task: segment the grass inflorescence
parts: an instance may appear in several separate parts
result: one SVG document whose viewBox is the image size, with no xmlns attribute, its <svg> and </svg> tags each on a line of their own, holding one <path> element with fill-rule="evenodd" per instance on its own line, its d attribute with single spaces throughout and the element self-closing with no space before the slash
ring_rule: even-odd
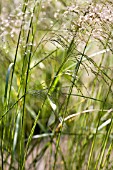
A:
<svg viewBox="0 0 113 170">
<path fill-rule="evenodd" d="M 113 69 L 113 51 L 112 47 L 113 37 L 113 4 L 111 0 L 97 1 L 86 1 L 42 0 L 38 1 L 32 0 L 17 1 L 7 2 L 5 0 L 0 3 L 0 62 L 1 66 L 0 73 L 0 78 L 1 84 L 0 91 L 1 95 L 0 100 L 0 166 L 1 169 L 18 169 L 22 170 L 27 169 L 41 169 L 54 170 L 58 169 L 67 170 L 84 170 L 99 169 L 108 170 L 113 168 L 112 162 L 113 156 L 113 107 L 113 77 L 112 73 Z"/>
</svg>

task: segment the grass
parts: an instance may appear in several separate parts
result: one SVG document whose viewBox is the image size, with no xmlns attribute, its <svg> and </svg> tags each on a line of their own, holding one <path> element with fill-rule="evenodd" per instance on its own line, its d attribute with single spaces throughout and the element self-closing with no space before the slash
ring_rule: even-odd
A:
<svg viewBox="0 0 113 170">
<path fill-rule="evenodd" d="M 100 1 L 84 2 L 56 0 L 40 1 L 26 0 L 23 2 L 0 2 L 0 18 L 1 22 L 0 33 L 0 62 L 1 66 L 0 73 L 0 78 L 1 84 L 0 91 L 1 95 L 0 108 L 0 144 L 1 148 L 0 161 L 0 169 L 43 169 L 54 170 L 58 169 L 67 170 L 90 170 L 93 166 L 95 170 L 108 170 L 112 169 L 113 147 L 113 110 L 112 106 L 113 90 L 112 86 L 113 80 L 112 71 L 113 57 L 112 42 L 113 4 L 110 0 Z"/>
</svg>

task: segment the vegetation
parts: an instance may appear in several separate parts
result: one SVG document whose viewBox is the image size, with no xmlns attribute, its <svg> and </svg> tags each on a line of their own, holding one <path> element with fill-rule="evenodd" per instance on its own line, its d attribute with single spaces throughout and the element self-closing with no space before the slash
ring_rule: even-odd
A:
<svg viewBox="0 0 113 170">
<path fill-rule="evenodd" d="M 92 170 L 92 166 L 94 170 L 113 170 L 113 84 L 113 32 L 113 4 L 112 0 L 105 0 L 101 1 L 97 0 L 86 1 L 66 0 L 29 0 L 7 1 L 5 0 L 0 3 L 0 63 L 1 67 L 0 72 L 0 80 L 1 84 L 0 89 L 0 144 L 1 151 L 0 156 L 0 169 L 5 169 L 14 170 L 18 169 L 22 170 L 26 169 L 55 170 L 59 169 L 64 170 Z"/>
</svg>

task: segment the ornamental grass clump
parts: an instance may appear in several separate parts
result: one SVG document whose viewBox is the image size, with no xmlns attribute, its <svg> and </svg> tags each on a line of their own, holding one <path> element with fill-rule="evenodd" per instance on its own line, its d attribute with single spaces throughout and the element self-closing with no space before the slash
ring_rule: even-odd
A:
<svg viewBox="0 0 113 170">
<path fill-rule="evenodd" d="M 112 48 L 113 34 L 112 30 L 113 20 L 113 4 L 111 0 L 103 1 L 83 1 L 43 0 L 38 1 L 30 0 L 10 2 L 0 2 L 0 62 L 1 66 L 0 73 L 0 79 L 1 83 L 0 92 L 0 147 L 1 145 L 0 165 L 1 169 L 50 169 L 54 170 L 58 169 L 67 170 L 73 169 L 82 170 L 99 169 L 112 169 L 113 129 L 113 107 L 112 109 L 113 101 L 113 77 L 112 73 L 113 69 L 113 52 Z"/>
</svg>

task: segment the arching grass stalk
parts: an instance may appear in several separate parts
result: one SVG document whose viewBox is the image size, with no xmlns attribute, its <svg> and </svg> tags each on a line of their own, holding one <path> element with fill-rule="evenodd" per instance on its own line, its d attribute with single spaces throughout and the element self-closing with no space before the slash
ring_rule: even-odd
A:
<svg viewBox="0 0 113 170">
<path fill-rule="evenodd" d="M 23 94 L 26 94 L 27 90 L 28 81 L 30 68 L 31 58 L 32 57 L 33 45 L 34 41 L 35 33 L 33 29 L 33 19 L 36 6 L 37 1 L 34 5 L 34 6 L 31 16 L 29 28 L 27 37 L 26 42 L 25 54 L 24 56 L 22 69 L 21 84 L 23 84 L 23 78 L 24 80 L 23 76 L 25 75 L 25 70 L 26 72 L 25 83 L 24 90 Z M 26 118 L 25 111 L 26 95 L 24 95 L 23 102 L 23 107 L 22 120 L 21 125 L 22 131 L 22 135 L 20 145 L 20 151 L 21 155 L 20 166 L 22 169 L 24 154 L 24 136 L 25 120 Z M 30 37 L 31 34 L 31 45 L 29 50 L 27 46 L 27 45 L 29 41 Z M 27 54 L 26 56 L 28 49 L 29 51 L 28 59 L 27 63 L 25 63 L 27 59 L 26 60 Z M 39 9 L 41 5 L 41 4 L 40 2 Z"/>
<path fill-rule="evenodd" d="M 17 56 L 19 48 L 21 36 L 24 24 L 25 14 L 26 13 L 28 0 L 26 0 L 23 2 L 22 11 L 22 17 L 20 29 L 18 38 L 17 43 L 15 54 L 13 64 L 13 69 L 11 77 L 11 82 L 10 84 L 8 97 L 7 102 L 7 108 L 8 110 L 6 112 L 9 110 L 10 110 L 10 108 L 8 109 L 10 103 L 11 91 L 13 79 L 15 71 L 16 62 L 17 60 Z M 11 119 L 8 131 L 8 135 L 12 134 L 12 139 L 14 136 L 14 129 L 13 130 L 12 125 L 14 117 L 11 117 Z M 11 150 L 12 150 L 11 155 L 11 160 L 9 169 L 13 168 L 12 167 L 14 155 L 14 147 L 12 147 Z M 18 110 L 18 106 L 16 107 L 16 111 L 15 115 L 18 115 L 16 114 Z M 18 98 L 17 101 L 19 98 L 19 96 L 16 97 Z M 15 126 L 16 122 L 15 121 L 14 128 Z M 15 133 L 17 132 L 15 128 Z M 12 141 L 11 142 L 12 144 Z"/>
<path fill-rule="evenodd" d="M 13 63 L 11 63 L 8 69 L 8 73 L 6 79 L 5 95 L 4 96 L 4 109 L 5 113 L 8 113 L 8 111 L 11 109 L 8 109 L 10 101 L 11 91 L 13 78 L 15 70 L 16 61 L 17 59 L 17 55 L 19 47 L 21 35 L 24 22 L 24 17 L 26 10 L 27 7 L 25 2 L 27 2 L 26 0 L 23 5 L 23 9 L 22 10 L 23 14 L 20 28 L 18 39 L 17 43 L 16 50 Z M 2 126 L 3 129 L 1 130 L 4 131 L 3 133 L 5 133 L 5 127 L 4 129 L 6 123 L 7 125 L 7 122 L 5 122 L 5 118 L 4 116 L 7 114 L 4 114 L 4 115 L 3 114 L 1 118 L 3 123 L 3 121 L 4 121 L 4 127 Z M 12 69 L 11 76 L 11 80 L 9 84 L 8 80 L 9 82 L 9 76 L 10 72 L 9 74 L 11 67 Z M 10 134 L 11 128 L 11 122 L 13 121 L 10 121 L 10 123 L 8 131 L 8 135 Z M 10 165 L 11 167 L 12 162 L 12 160 Z M 10 119 L 13 120 L 13 117 Z M 4 120 L 3 120 L 3 116 L 4 118 Z M 3 151 L 3 146 L 2 149 Z M 3 161 L 2 162 L 3 164 Z"/>
<path fill-rule="evenodd" d="M 7 102 L 8 96 L 8 92 L 9 80 L 11 72 L 12 69 L 14 64 L 12 63 L 11 63 L 8 68 L 6 76 L 5 90 L 4 97 L 4 111 L 7 111 L 7 104 L 8 100 Z M 6 117 L 3 117 L 5 118 L 0 121 L 2 121 L 1 126 L 2 126 L 1 135 L 1 156 L 2 162 L 1 160 L 2 164 L 1 167 L 2 165 L 2 170 L 4 169 L 4 153 L 3 155 L 4 151 L 4 148 L 3 150 L 5 141 L 4 140 L 5 132 L 6 128 L 5 130 L 5 125 L 7 121 L 6 122 Z"/>
<path fill-rule="evenodd" d="M 111 142 L 111 143 L 108 149 L 108 151 L 106 157 L 106 158 L 103 162 L 103 163 L 102 167 L 106 167 L 107 170 L 109 167 L 110 162 L 109 158 L 110 160 L 110 155 L 113 153 L 111 153 L 113 149 L 113 138 Z"/>
<path fill-rule="evenodd" d="M 13 78 L 14 70 L 15 70 L 14 67 L 16 63 L 17 54 L 19 45 L 20 38 L 22 29 L 22 25 L 21 24 L 21 28 L 18 41 L 18 45 L 17 45 L 15 57 L 14 64 L 12 64 L 11 63 L 11 67 L 13 65 L 13 70 L 11 78 L 10 88 L 9 92 L 9 96 L 7 95 L 8 89 L 8 85 L 9 73 L 10 69 L 8 69 L 8 74 L 6 78 L 6 83 L 5 92 L 4 99 L 6 107 L 7 107 L 8 104 L 10 99 L 11 86 Z M 30 51 L 29 59 L 28 64 L 26 80 L 24 95 L 23 96 L 24 100 L 23 109 L 25 105 L 25 98 L 26 94 L 25 96 L 27 89 L 27 84 L 28 78 L 30 67 L 30 62 L 32 50 L 34 38 L 34 35 L 32 31 L 32 45 Z M 32 26 L 33 15 L 32 15 L 30 24 L 30 28 L 29 29 L 27 43 L 28 43 L 29 38 L 30 30 Z M 13 162 L 14 148 L 16 147 L 13 147 L 12 152 L 12 157 L 10 166 L 11 168 L 11 165 Z M 12 107 L 6 111 L 2 116 L 2 121 L 3 123 L 3 118 L 8 112 Z M 19 90 L 18 95 L 18 99 L 19 99 L 19 94 L 20 90 Z M 9 98 L 7 100 L 9 101 L 7 102 L 6 103 L 6 98 Z M 11 129 L 12 128 L 9 128 L 9 132 Z M 23 67 L 24 69 L 24 65 L 23 63 Z M 17 108 L 16 112 L 18 110 Z M 25 10 L 24 13 L 25 15 Z M 20 87 L 18 88 L 20 89 Z M 18 100 L 16 100 L 18 101 L 20 100 Z M 17 103 L 19 102 L 15 102 Z M 34 9 L 35 11 L 35 8 Z M 27 48 L 26 49 L 27 51 Z M 15 132 L 16 134 L 16 131 Z M 15 138 L 14 139 L 15 141 Z"/>
<path fill-rule="evenodd" d="M 110 91 L 111 91 L 111 86 L 109 86 L 109 88 L 106 98 L 103 102 L 103 104 L 102 111 L 101 111 L 99 116 L 97 125 L 96 129 L 96 133 L 94 135 L 93 140 L 90 151 L 89 155 L 88 162 L 87 170 L 90 168 L 91 159 L 93 152 L 96 139 L 97 134 L 98 132 L 98 128 L 100 124 L 101 117 L 104 109 L 104 106 L 105 104 Z M 104 58 L 105 54 L 106 53 L 103 53 L 101 61 L 98 67 L 97 65 L 92 59 L 88 59 L 95 65 L 93 66 L 97 67 L 98 71 L 98 73 L 96 76 L 95 80 L 97 80 L 97 76 L 98 76 L 99 72 L 105 76 L 112 82 L 112 79 L 106 74 L 104 70 L 101 69 L 102 62 Z M 95 170 L 97 167 L 97 165 L 100 160 L 101 155 L 101 151 L 95 165 Z M 111 34 L 112 33 L 110 33 L 107 39 L 106 44 L 106 50 L 108 45 L 108 44 Z M 107 49 L 106 51 L 108 51 Z"/>
<path fill-rule="evenodd" d="M 56 86 L 56 81 L 57 83 L 60 74 L 64 65 L 68 59 L 69 56 L 65 54 L 65 55 L 64 59 L 55 75 L 51 84 L 49 88 L 48 87 L 48 91 L 41 107 L 39 111 L 38 110 L 38 114 L 36 118 L 32 128 L 30 134 L 28 138 L 28 142 L 27 142 L 25 150 L 24 159 L 23 163 L 22 170 L 24 169 L 25 160 L 26 160 L 27 153 L 30 143 L 32 139 L 33 134 L 38 120 L 45 104 L 47 99 L 48 99 L 48 94 L 50 97 L 52 93 Z"/>
<path fill-rule="evenodd" d="M 13 109 L 18 103 L 22 98 L 23 100 L 24 95 L 27 95 L 25 94 L 23 95 L 12 105 L 7 109 L 8 110 L 4 112 L 0 118 L 0 122 L 9 112 L 9 111 Z"/>
<path fill-rule="evenodd" d="M 106 160 L 106 157 L 104 160 L 105 151 L 108 140 L 113 126 L 113 115 L 112 117 L 109 129 L 106 135 L 105 134 L 105 138 L 103 142 L 102 149 L 100 157 L 101 157 L 100 166 L 100 168 L 98 169 L 100 169 L 104 168 Z M 108 154 L 109 156 L 109 152 L 111 145 L 108 150 Z"/>
<path fill-rule="evenodd" d="M 15 70 L 16 61 L 17 59 L 17 55 L 19 47 L 21 35 L 24 23 L 24 17 L 26 12 L 28 0 L 24 0 L 22 12 L 23 12 L 22 20 L 19 34 L 17 43 L 15 55 L 14 60 L 13 64 L 14 63 L 13 69 L 11 77 L 11 81 L 9 91 L 8 101 L 8 105 L 9 105 L 11 92 L 12 83 Z"/>
<path fill-rule="evenodd" d="M 14 153 L 15 155 L 15 150 L 17 143 L 19 144 L 20 144 L 20 167 L 21 165 L 23 160 L 22 157 L 24 150 L 22 147 L 24 146 L 24 139 L 22 139 L 22 134 L 20 137 L 19 135 L 22 131 L 24 135 L 24 132 L 22 130 L 22 122 L 20 126 L 20 122 L 22 119 L 22 111 L 21 111 L 22 101 L 21 99 L 25 100 L 24 101 L 23 103 L 25 103 L 26 92 L 27 90 L 27 86 L 29 74 L 30 67 L 30 63 L 32 52 L 34 37 L 35 33 L 33 31 L 33 17 L 36 5 L 37 2 L 35 2 L 33 11 L 32 12 L 30 20 L 30 26 L 28 32 L 28 36 L 27 36 L 25 52 L 23 57 L 24 57 L 23 61 L 23 65 L 21 74 L 20 83 L 19 88 L 18 86 L 17 101 L 2 115 L 1 120 L 17 103 L 16 111 L 15 116 L 16 114 L 16 120 L 14 126 L 14 130 L 12 130 L 13 136 L 13 143 L 12 152 L 10 168 L 11 168 L 11 164 L 13 163 Z M 20 31 L 20 36 L 18 42 L 18 48 L 16 48 L 15 62 L 16 64 L 16 58 L 19 46 L 19 43 L 22 31 L 23 31 L 24 22 L 24 18 L 28 3 L 28 1 L 24 1 L 26 2 L 23 5 L 23 19 Z M 28 43 L 30 35 L 31 35 L 31 44 L 30 49 L 28 49 Z M 24 86 L 24 82 L 23 82 L 25 74 L 26 74 L 27 78 L 26 79 L 26 83 Z M 30 51 L 28 58 L 28 62 L 26 58 L 28 56 L 26 54 L 28 50 Z M 23 90 L 23 94 L 20 98 L 21 88 Z M 17 141 L 17 139 L 20 139 L 20 141 L 18 143 Z M 17 104 L 19 103 L 17 102 L 21 103 L 21 104 Z M 24 62 L 26 61 L 27 63 Z M 13 75 L 12 78 L 13 80 Z M 23 107 L 24 108 L 25 104 Z M 26 71 L 27 73 L 25 73 Z M 18 162 L 19 164 L 19 161 Z"/>
<path fill-rule="evenodd" d="M 47 99 L 48 99 L 48 95 L 50 95 L 53 90 L 54 87 L 55 89 L 54 84 L 56 81 L 57 77 L 59 74 L 63 66 L 66 61 L 66 59 L 64 59 L 64 60 L 57 72 L 56 75 L 53 80 L 49 89 L 48 90 L 46 97 L 44 100 L 42 105 L 39 111 L 38 110 L 38 115 L 37 115 L 34 123 L 29 136 L 28 139 L 25 150 L 23 163 L 22 170 L 24 169 L 25 160 L 26 160 L 27 153 L 30 143 L 32 139 L 33 134 L 38 120 L 40 116 L 42 110 L 45 104 Z"/>
<path fill-rule="evenodd" d="M 76 79 L 80 66 L 82 62 L 82 60 L 85 54 L 86 49 L 90 39 L 91 35 L 93 29 L 92 29 L 90 34 L 86 43 L 82 54 L 80 58 L 80 60 L 78 60 L 76 65 L 74 71 L 72 79 L 72 83 L 69 89 L 69 92 L 66 100 L 66 104 L 63 116 L 61 130 L 58 136 L 57 141 L 56 149 L 54 162 L 53 169 L 54 170 L 55 170 L 56 163 L 57 159 L 57 155 L 59 148 L 60 139 L 62 132 L 62 130 L 64 122 L 65 117 L 67 113 L 67 110 L 70 99 L 72 92 Z M 72 43 L 70 47 L 71 49 L 74 44 L 74 41 L 75 37 L 73 37 L 73 39 L 71 43 Z M 68 49 L 68 52 L 70 52 L 70 49 Z"/>
<path fill-rule="evenodd" d="M 51 52 L 46 56 L 40 60 L 40 61 L 35 64 L 33 64 L 35 65 L 31 67 L 30 70 L 31 71 L 33 69 L 42 62 L 49 58 L 52 54 L 56 52 L 58 49 L 55 49 L 55 50 Z"/>
<path fill-rule="evenodd" d="M 106 133 L 105 137 L 103 141 L 101 150 L 95 165 L 95 170 L 97 169 L 97 165 L 99 164 L 99 170 L 103 168 L 103 163 L 105 151 L 109 136 L 113 125 L 113 115 L 112 117 L 109 129 Z M 104 103 L 107 101 L 109 94 L 110 93 L 113 82 L 113 80 L 110 85 L 107 93 L 106 98 Z"/>
</svg>

